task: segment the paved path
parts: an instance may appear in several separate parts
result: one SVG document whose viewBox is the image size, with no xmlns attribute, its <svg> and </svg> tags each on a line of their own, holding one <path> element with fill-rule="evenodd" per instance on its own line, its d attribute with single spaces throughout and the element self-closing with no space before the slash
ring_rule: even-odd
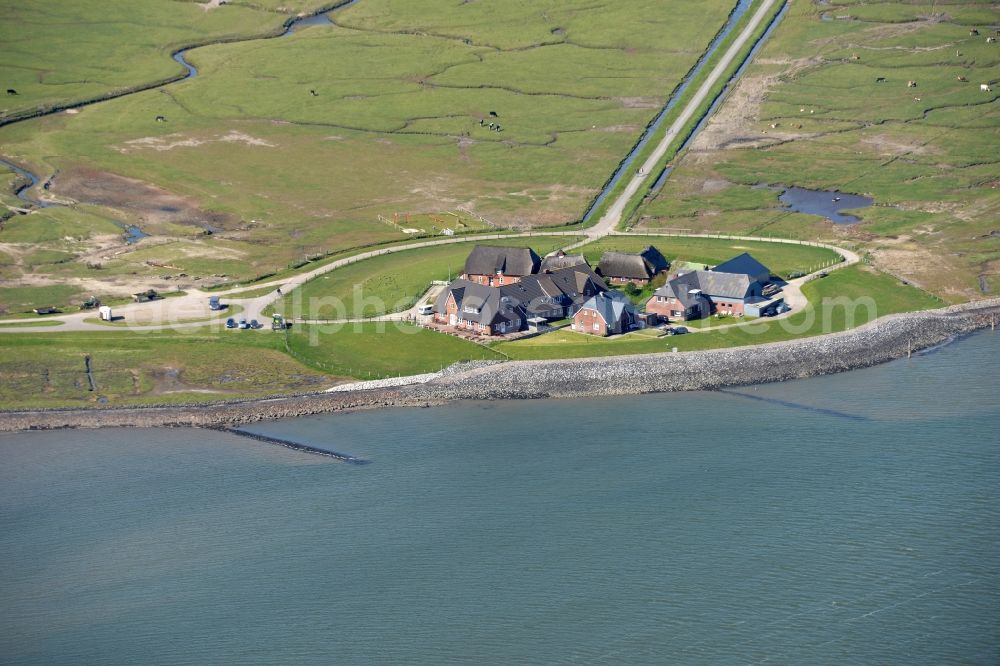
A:
<svg viewBox="0 0 1000 666">
<path fill-rule="evenodd" d="M 673 142 L 678 139 L 680 133 L 709 95 L 714 87 L 748 42 L 776 3 L 784 0 L 765 0 L 698 89 L 694 96 L 686 105 L 675 121 L 670 125 L 665 134 L 649 157 L 637 171 L 620 195 L 613 202 L 597 224 L 586 230 L 588 241 L 603 237 L 614 232 L 621 222 L 624 210 L 646 181 L 652 178 L 657 165 Z"/>
</svg>

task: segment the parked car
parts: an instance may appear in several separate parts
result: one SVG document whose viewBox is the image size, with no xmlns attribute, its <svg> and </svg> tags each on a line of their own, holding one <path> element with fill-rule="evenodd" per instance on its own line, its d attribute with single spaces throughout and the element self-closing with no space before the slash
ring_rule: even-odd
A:
<svg viewBox="0 0 1000 666">
<path fill-rule="evenodd" d="M 225 324 L 227 329 L 232 329 L 236 328 L 237 325 L 235 319 L 231 318 L 228 318 Z"/>
<path fill-rule="evenodd" d="M 423 304 L 418 309 L 418 313 L 421 315 L 429 315 L 433 314 L 433 306 L 429 304 Z"/>
<path fill-rule="evenodd" d="M 679 335 L 688 333 L 688 328 L 681 326 L 675 326 L 668 329 L 667 330 L 668 335 Z"/>
<path fill-rule="evenodd" d="M 246 319 L 240 319 L 238 327 L 239 329 L 244 330 L 249 328 L 249 325 Z"/>
<path fill-rule="evenodd" d="M 254 319 L 250 321 L 249 326 L 252 329 L 259 329 L 263 326 L 255 319 Z"/>
</svg>

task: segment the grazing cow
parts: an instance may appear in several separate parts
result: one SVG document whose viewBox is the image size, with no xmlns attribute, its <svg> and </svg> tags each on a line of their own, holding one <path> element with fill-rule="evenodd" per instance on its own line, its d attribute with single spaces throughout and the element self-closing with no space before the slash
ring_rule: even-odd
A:
<svg viewBox="0 0 1000 666">
<path fill-rule="evenodd" d="M 155 119 L 156 122 L 166 122 L 166 120 L 165 116 L 161 115 L 157 115 Z"/>
<path fill-rule="evenodd" d="M 17 91 L 15 89 L 9 88 L 8 88 L 6 92 L 7 92 L 7 95 L 18 95 Z"/>
<path fill-rule="evenodd" d="M 876 83 L 884 83 L 886 80 L 886 78 L 884 77 L 877 77 L 876 79 Z"/>
<path fill-rule="evenodd" d="M 495 128 L 495 123 L 491 122 L 490 122 L 488 126 L 491 130 Z"/>
<path fill-rule="evenodd" d="M 851 60 L 855 61 L 859 61 L 861 59 L 859 54 L 856 53 L 851 55 Z"/>
<path fill-rule="evenodd" d="M 485 124 L 484 119 L 480 118 L 479 121 L 480 126 L 484 126 Z"/>
<path fill-rule="evenodd" d="M 981 84 L 980 86 L 980 90 L 984 92 L 991 92 L 992 90 L 990 85 L 988 84 Z"/>
<path fill-rule="evenodd" d="M 907 82 L 907 87 L 909 88 L 913 88 L 917 87 L 917 85 L 916 81 L 911 80 Z"/>
<path fill-rule="evenodd" d="M 308 92 L 310 92 L 311 96 L 318 96 L 318 93 L 313 89 L 312 89 Z"/>
<path fill-rule="evenodd" d="M 489 114 L 490 117 L 497 118 L 498 116 L 497 112 L 493 111 L 490 111 Z"/>
<path fill-rule="evenodd" d="M 966 82 L 968 81 L 967 77 L 963 76 L 964 75 L 959 75 L 957 78 L 958 81 L 962 82 Z"/>
<path fill-rule="evenodd" d="M 979 35 L 979 31 L 976 29 L 970 29 L 969 33 L 971 37 L 972 36 L 977 36 Z"/>
<path fill-rule="evenodd" d="M 996 42 L 996 38 L 994 37 L 987 37 L 986 42 L 989 43 L 994 43 Z"/>
</svg>

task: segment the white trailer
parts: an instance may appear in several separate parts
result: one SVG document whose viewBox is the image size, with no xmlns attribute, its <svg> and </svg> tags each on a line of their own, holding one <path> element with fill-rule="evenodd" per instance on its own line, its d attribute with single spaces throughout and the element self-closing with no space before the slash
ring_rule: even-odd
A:
<svg viewBox="0 0 1000 666">
<path fill-rule="evenodd" d="M 103 321 L 113 321 L 112 310 L 110 306 L 99 306 L 99 318 Z"/>
</svg>

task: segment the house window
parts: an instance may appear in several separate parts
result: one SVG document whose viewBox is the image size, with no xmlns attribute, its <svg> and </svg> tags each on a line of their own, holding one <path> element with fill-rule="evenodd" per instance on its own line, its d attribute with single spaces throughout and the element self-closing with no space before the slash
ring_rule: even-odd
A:
<svg viewBox="0 0 1000 666">
<path fill-rule="evenodd" d="M 593 330 L 598 331 L 599 329 L 599 324 L 596 322 L 594 322 L 593 326 Z"/>
</svg>

